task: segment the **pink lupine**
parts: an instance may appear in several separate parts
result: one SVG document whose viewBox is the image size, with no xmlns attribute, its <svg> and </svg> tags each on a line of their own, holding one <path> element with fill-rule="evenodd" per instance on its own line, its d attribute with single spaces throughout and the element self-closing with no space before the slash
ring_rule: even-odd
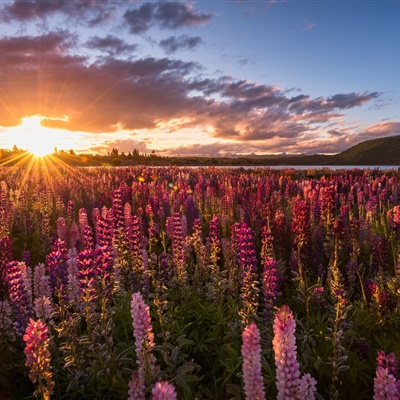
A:
<svg viewBox="0 0 400 400">
<path fill-rule="evenodd" d="M 300 376 L 299 365 L 297 361 L 297 349 L 294 336 L 296 324 L 289 306 L 284 305 L 278 309 L 274 323 L 274 333 L 273 346 L 275 354 L 276 373 L 276 377 L 278 393 L 277 400 L 289 400 L 296 399 L 296 394 L 300 381 Z"/>
<path fill-rule="evenodd" d="M 164 382 L 158 382 L 153 386 L 152 393 L 152 400 L 176 400 L 177 396 L 175 389 L 173 385 L 167 382 L 163 381 Z"/>
<path fill-rule="evenodd" d="M 143 375 L 140 374 L 138 370 L 134 370 L 131 379 L 129 382 L 128 400 L 144 400 L 145 398 L 145 384 Z"/>
<path fill-rule="evenodd" d="M 44 400 L 50 399 L 50 396 L 53 392 L 55 383 L 52 380 L 51 364 L 50 366 L 51 356 L 50 352 L 48 348 L 49 339 L 47 326 L 40 319 L 36 322 L 31 318 L 26 329 L 26 334 L 22 337 L 26 344 L 24 352 L 26 356 L 26 366 L 30 367 L 29 376 L 30 379 L 33 383 L 38 382 L 38 388 L 35 394 L 40 394 Z"/>
<path fill-rule="evenodd" d="M 395 377 L 391 374 L 389 372 L 387 368 L 383 368 L 378 366 L 376 373 L 376 378 L 374 378 L 374 395 L 373 400 L 398 400 L 399 398 L 398 394 L 398 390 Z"/>
<path fill-rule="evenodd" d="M 242 337 L 243 341 L 241 352 L 243 359 L 243 372 L 244 390 L 247 400 L 260 400 L 265 399 L 265 395 L 263 381 L 261 366 L 261 357 L 260 334 L 257 327 L 253 322 L 244 329 Z"/>
<path fill-rule="evenodd" d="M 301 379 L 298 387 L 297 394 L 297 398 L 300 400 L 314 400 L 315 398 L 316 386 L 316 380 L 309 374 L 304 374 Z"/>
<path fill-rule="evenodd" d="M 136 362 L 138 366 L 138 370 L 133 373 L 130 385 L 131 390 L 140 393 L 140 389 L 143 388 L 142 393 L 144 399 L 144 385 L 153 382 L 158 372 L 155 364 L 156 360 L 151 351 L 155 344 L 154 341 L 154 337 L 149 310 L 149 306 L 145 303 L 140 293 L 137 292 L 132 295 L 131 308 L 131 315 L 133 320 L 132 324 L 134 333 L 135 342 Z M 130 397 L 130 400 L 143 398 L 139 396 L 140 397 Z"/>
</svg>

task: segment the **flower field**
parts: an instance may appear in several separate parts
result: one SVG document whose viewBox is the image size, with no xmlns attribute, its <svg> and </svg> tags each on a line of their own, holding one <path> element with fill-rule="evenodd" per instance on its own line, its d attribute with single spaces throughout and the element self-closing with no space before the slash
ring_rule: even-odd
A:
<svg viewBox="0 0 400 400">
<path fill-rule="evenodd" d="M 400 170 L 296 171 L 292 170 L 193 168 L 155 168 L 138 166 L 124 168 L 0 167 L 0 399 L 188 399 L 400 399 L 400 379 L 396 356 L 400 357 Z"/>
</svg>

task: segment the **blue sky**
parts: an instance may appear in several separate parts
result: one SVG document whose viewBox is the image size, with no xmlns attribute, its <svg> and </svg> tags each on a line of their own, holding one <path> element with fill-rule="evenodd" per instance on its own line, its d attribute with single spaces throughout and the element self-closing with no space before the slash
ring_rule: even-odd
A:
<svg viewBox="0 0 400 400">
<path fill-rule="evenodd" d="M 15 144 L 22 148 L 38 146 L 36 138 L 43 137 L 47 147 L 104 153 L 115 147 L 126 152 L 137 148 L 142 152 L 155 151 L 159 154 L 220 156 L 232 154 L 303 153 L 335 153 L 368 139 L 400 134 L 400 1 L 394 1 L 162 1 L 142 2 L 73 0 L 18 0 L 10 2 L 2 2 L 0 8 L 0 147 L 11 147 Z"/>
</svg>

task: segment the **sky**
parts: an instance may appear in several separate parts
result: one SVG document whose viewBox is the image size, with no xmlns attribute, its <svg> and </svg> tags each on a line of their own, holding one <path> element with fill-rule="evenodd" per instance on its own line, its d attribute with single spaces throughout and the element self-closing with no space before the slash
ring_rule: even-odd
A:
<svg viewBox="0 0 400 400">
<path fill-rule="evenodd" d="M 400 134 L 400 1 L 294 0 L 156 1 L 66 0 L 17 0 L 0 2 L 0 148 L 42 149 L 51 152 L 54 148 L 104 154 L 115 148 L 126 153 L 137 148 L 139 152 L 170 156 L 221 156 L 257 154 L 337 153 L 365 140 Z"/>
</svg>

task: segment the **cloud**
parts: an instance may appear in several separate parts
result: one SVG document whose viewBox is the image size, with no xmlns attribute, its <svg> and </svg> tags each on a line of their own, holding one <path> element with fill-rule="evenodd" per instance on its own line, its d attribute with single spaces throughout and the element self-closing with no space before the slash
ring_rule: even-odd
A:
<svg viewBox="0 0 400 400">
<path fill-rule="evenodd" d="M 166 135 L 185 129 L 195 132 L 201 130 L 211 140 L 232 142 L 229 152 L 233 152 L 234 146 L 252 148 L 262 151 L 274 148 L 275 152 L 304 150 L 308 145 L 313 149 L 337 149 L 347 144 L 346 140 L 357 128 L 344 132 L 342 111 L 376 100 L 381 95 L 376 92 L 335 94 L 327 98 L 322 97 L 312 98 L 305 94 L 292 95 L 291 91 L 284 91 L 279 86 L 262 84 L 243 79 L 237 80 L 227 76 L 206 79 L 201 77 L 202 65 L 177 59 L 148 57 L 144 58 L 115 59 L 111 56 L 134 50 L 126 42 L 114 36 L 92 37 L 85 43 L 109 54 L 93 62 L 89 57 L 77 55 L 76 38 L 66 30 L 38 36 L 5 37 L 0 39 L 0 93 L 0 127 L 17 126 L 25 116 L 43 115 L 42 125 L 90 133 L 110 133 L 122 130 L 129 132 L 142 129 L 162 131 Z M 400 132 L 399 123 L 388 121 L 365 128 L 363 135 L 382 135 L 386 132 Z M 318 139 L 318 135 L 324 132 L 329 134 L 328 139 Z"/>
<path fill-rule="evenodd" d="M 370 125 L 363 129 L 361 131 L 360 135 L 364 140 L 368 138 L 373 138 L 391 136 L 400 134 L 400 122 L 392 121 L 383 121 L 385 122 L 380 122 Z"/>
<path fill-rule="evenodd" d="M 203 14 L 196 11 L 190 3 L 172 2 L 159 2 L 155 3 L 151 2 L 142 3 L 137 9 L 125 11 L 124 18 L 129 27 L 131 33 L 136 34 L 143 33 L 150 29 L 154 24 L 165 29 L 172 29 L 172 30 L 188 26 L 203 25 L 211 21 L 211 14 Z"/>
<path fill-rule="evenodd" d="M 133 52 L 137 49 L 137 44 L 129 44 L 121 39 L 111 35 L 106 35 L 108 36 L 102 38 L 98 36 L 94 36 L 89 39 L 85 44 L 85 46 L 91 49 L 95 49 L 107 52 L 111 56 L 115 56 L 123 54 L 129 54 Z"/>
<path fill-rule="evenodd" d="M 199 37 L 190 37 L 186 35 L 182 35 L 178 37 L 170 36 L 169 38 L 161 40 L 159 44 L 164 50 L 168 54 L 172 54 L 181 49 L 186 50 L 192 50 L 202 43 L 202 39 Z"/>
<path fill-rule="evenodd" d="M 17 0 L 6 5 L 0 10 L 1 20 L 8 22 L 15 20 L 23 22 L 42 19 L 57 13 L 61 13 L 71 17 L 79 17 L 79 21 L 90 16 L 90 24 L 93 25 L 99 24 L 109 17 L 114 7 L 113 2 L 106 0 L 99 1 L 87 0 L 53 0 L 49 1 L 39 0 Z"/>
</svg>

